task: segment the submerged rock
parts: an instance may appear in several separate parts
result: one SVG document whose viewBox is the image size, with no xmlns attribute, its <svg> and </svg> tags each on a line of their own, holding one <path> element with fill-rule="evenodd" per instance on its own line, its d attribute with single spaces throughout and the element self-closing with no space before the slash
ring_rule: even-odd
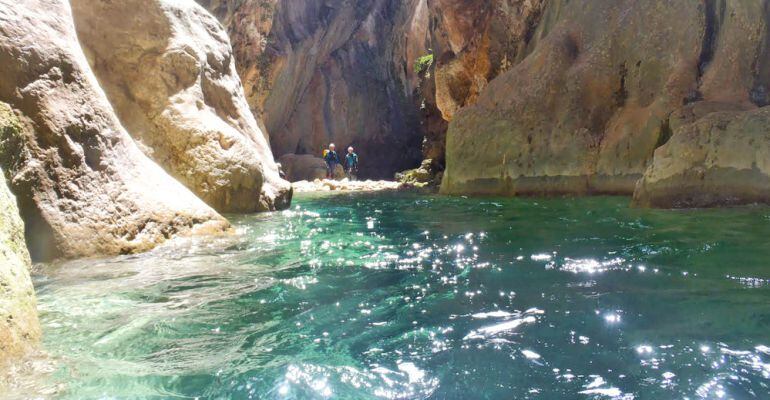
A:
<svg viewBox="0 0 770 400">
<path fill-rule="evenodd" d="M 770 203 L 770 106 L 756 110 L 714 112 L 690 122 L 682 121 L 669 141 L 657 150 L 653 161 L 637 185 L 634 201 L 635 205 L 670 208 L 695 207 L 706 207 L 755 203 Z M 687 118 L 680 115 L 681 120 Z"/>
<path fill-rule="evenodd" d="M 23 2 L 0 0 L 0 93 L 0 100 L 11 105 L 0 107 L 0 162 L 8 175 L 11 188 L 16 195 L 25 222 L 29 247 L 33 257 L 48 258 L 60 256 L 73 257 L 136 252 L 146 250 L 176 235 L 225 231 L 230 228 L 228 222 L 142 154 L 120 123 L 91 70 L 79 45 L 68 4 L 62 0 L 27 0 Z"/>
<path fill-rule="evenodd" d="M 193 1 L 147 0 L 72 0 L 73 9 L 78 35 L 93 68 L 123 124 L 147 154 L 208 204 L 220 212 L 249 212 L 287 208 L 291 198 L 291 185 L 279 177 L 266 136 L 260 129 L 249 108 L 236 70 L 229 39 L 217 20 Z"/>
<path fill-rule="evenodd" d="M 37 314 L 34 290 L 30 277 L 31 260 L 24 239 L 24 226 L 17 207 L 16 200 L 10 192 L 0 170 L 0 371 L 6 362 L 25 353 L 40 339 L 40 329 Z M 0 391 L 2 385 L 0 381 Z"/>
</svg>

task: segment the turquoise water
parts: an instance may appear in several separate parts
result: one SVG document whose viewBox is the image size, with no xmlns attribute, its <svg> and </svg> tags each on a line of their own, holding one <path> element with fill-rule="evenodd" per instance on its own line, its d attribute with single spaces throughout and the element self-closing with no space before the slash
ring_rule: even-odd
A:
<svg viewBox="0 0 770 400">
<path fill-rule="evenodd" d="M 184 399 L 742 399 L 770 399 L 770 208 L 691 211 L 653 211 L 629 209 L 624 198 L 548 199 L 470 199 L 398 193 L 299 197 L 292 211 L 267 215 L 232 217 L 239 234 L 229 238 L 178 241 L 148 254 L 47 266 L 36 278 L 46 349 L 56 361 L 55 372 L 46 378 L 59 387 L 57 398 Z"/>
</svg>

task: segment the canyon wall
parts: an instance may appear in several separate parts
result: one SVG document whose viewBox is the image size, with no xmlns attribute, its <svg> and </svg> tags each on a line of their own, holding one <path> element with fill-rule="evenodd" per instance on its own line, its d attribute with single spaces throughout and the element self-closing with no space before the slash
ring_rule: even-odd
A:
<svg viewBox="0 0 770 400">
<path fill-rule="evenodd" d="M 263 119 L 276 158 L 288 154 L 310 154 L 319 156 L 328 143 L 335 142 L 340 149 L 353 145 L 361 156 L 361 176 L 391 178 L 396 171 L 417 165 L 422 158 L 421 141 L 425 135 L 418 96 L 414 95 L 421 81 L 414 66 L 417 59 L 429 53 L 428 10 L 426 0 L 317 0 L 281 1 L 200 0 L 202 4 L 214 12 L 227 27 L 234 47 L 238 70 L 244 81 L 246 94 L 253 111 Z"/>
<path fill-rule="evenodd" d="M 78 36 L 93 69 L 122 123 L 146 154 L 213 208 L 221 212 L 251 212 L 288 208 L 291 196 L 291 185 L 280 178 L 266 138 L 249 109 L 240 80 L 236 72 L 231 47 L 226 33 L 216 19 L 193 1 L 143 0 L 106 1 L 102 0 L 71 0 Z"/>
<path fill-rule="evenodd" d="M 317 154 L 328 141 L 361 144 L 362 159 L 386 176 L 405 158 L 422 138 L 423 155 L 439 167 L 447 163 L 441 191 L 452 194 L 633 194 L 639 187 L 636 203 L 663 206 L 714 203 L 710 201 L 643 201 L 666 186 L 647 184 L 661 167 L 655 163 L 656 152 L 678 133 L 672 118 L 695 107 L 699 118 L 713 112 L 751 112 L 767 105 L 770 62 L 768 55 L 768 2 L 713 0 L 601 0 L 595 1 L 531 0 L 317 1 L 199 0 L 224 22 L 234 43 L 236 60 L 252 110 L 263 116 L 276 154 Z M 433 55 L 421 65 L 421 55 Z M 733 203 L 743 195 L 734 192 Z M 673 157 L 662 150 L 659 157 Z M 712 192 L 720 185 L 706 185 Z"/>
<path fill-rule="evenodd" d="M 35 294 L 30 277 L 31 260 L 24 241 L 24 227 L 20 217 L 15 198 L 11 194 L 0 172 L 0 374 L 6 362 L 22 355 L 30 349 L 40 337 L 40 329 L 37 317 Z M 0 120 L 6 118 L 4 111 L 0 111 Z"/>
<path fill-rule="evenodd" d="M 675 207 L 682 208 L 739 205 L 749 203 L 767 203 L 770 198 L 770 118 L 770 107 L 746 110 L 736 106 L 732 111 L 725 104 L 718 104 L 715 110 L 703 110 L 715 106 L 707 103 L 696 103 L 695 105 L 676 112 L 670 118 L 674 134 L 668 142 L 656 151 L 653 161 L 647 169 L 643 178 L 638 182 L 634 196 L 634 204 L 647 207 Z"/>
<path fill-rule="evenodd" d="M 221 232 L 229 228 L 228 222 L 147 158 L 138 148 L 121 124 L 93 74 L 79 45 L 68 3 L 62 0 L 27 0 L 23 2 L 0 0 L 0 101 L 8 104 L 2 113 L 20 118 L 6 119 L 0 131 L 0 159 L 25 221 L 28 245 L 33 255 L 39 258 L 90 256 L 100 254 L 119 254 L 146 250 L 176 235 L 208 232 Z"/>
<path fill-rule="evenodd" d="M 694 130 L 704 131 L 719 120 L 724 124 L 735 118 L 736 123 L 711 134 L 712 140 L 739 132 L 744 120 L 755 120 L 763 114 L 748 116 L 742 114 L 767 105 L 768 56 L 767 51 L 768 6 L 760 2 L 635 0 L 582 2 L 550 0 L 526 24 L 530 33 L 523 35 L 516 54 L 506 58 L 511 64 L 503 73 L 488 83 L 472 102 L 453 114 L 446 145 L 447 169 L 441 189 L 446 193 L 498 194 L 550 194 L 633 193 L 641 177 L 637 203 L 660 206 L 715 205 L 721 201 L 677 200 L 684 192 L 669 192 L 674 185 L 693 179 L 695 175 L 670 174 L 668 185 L 650 183 L 651 178 L 659 182 L 661 165 L 657 157 L 670 158 L 701 150 L 701 140 L 685 139 Z M 763 176 L 762 168 L 732 165 L 744 178 L 739 183 L 728 184 L 731 176 L 725 168 L 710 176 L 711 182 L 700 186 L 700 193 L 727 190 L 721 197 L 731 197 L 730 204 L 758 200 L 764 196 L 742 196 L 753 185 L 764 185 L 763 181 L 744 177 Z M 672 114 L 696 103 L 705 103 L 697 117 L 710 118 L 699 127 L 673 127 Z M 689 164 L 680 160 L 679 169 L 690 170 L 699 166 L 694 156 Z M 752 124 L 754 142 L 765 137 L 762 129 Z M 711 148 L 710 155 L 731 147 L 723 142 Z M 655 150 L 671 139 L 674 143 L 656 154 Z M 708 114 L 722 111 L 732 112 L 711 118 Z"/>
</svg>

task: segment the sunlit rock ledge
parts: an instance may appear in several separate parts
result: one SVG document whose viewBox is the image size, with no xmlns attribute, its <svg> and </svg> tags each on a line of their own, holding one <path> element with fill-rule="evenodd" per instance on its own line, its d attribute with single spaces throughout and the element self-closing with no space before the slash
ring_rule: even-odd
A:
<svg viewBox="0 0 770 400">
<path fill-rule="evenodd" d="M 341 180 L 317 179 L 313 181 L 300 181 L 292 183 L 295 193 L 330 192 L 336 191 L 339 192 L 371 192 L 389 190 L 399 190 L 411 187 L 401 182 L 387 181 L 383 180 L 379 181 L 365 180 L 367 181 L 351 181 L 346 178 Z"/>
</svg>

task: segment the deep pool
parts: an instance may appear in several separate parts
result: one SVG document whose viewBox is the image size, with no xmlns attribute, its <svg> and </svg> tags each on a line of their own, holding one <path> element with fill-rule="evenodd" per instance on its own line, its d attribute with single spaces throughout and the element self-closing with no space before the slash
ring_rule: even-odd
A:
<svg viewBox="0 0 770 400">
<path fill-rule="evenodd" d="M 35 277 L 47 351 L 55 359 L 55 372 L 46 377 L 63 399 L 117 398 L 122 399 L 531 399 L 770 399 L 770 208 L 687 211 L 657 211 L 630 209 L 625 198 L 537 199 L 472 199 L 397 193 L 298 197 L 291 211 L 255 216 L 230 216 L 239 231 L 236 237 L 177 241 L 147 254 L 46 266 Z"/>
</svg>

